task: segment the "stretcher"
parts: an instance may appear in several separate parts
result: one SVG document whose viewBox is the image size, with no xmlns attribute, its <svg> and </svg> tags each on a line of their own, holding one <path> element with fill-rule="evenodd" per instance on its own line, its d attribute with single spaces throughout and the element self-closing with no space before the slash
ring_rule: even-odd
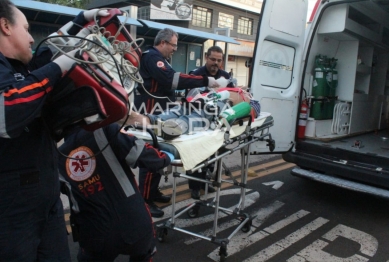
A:
<svg viewBox="0 0 389 262">
<path fill-rule="evenodd" d="M 148 132 L 132 126 L 128 126 L 122 131 L 146 140 L 153 141 L 154 145 L 161 150 L 167 151 L 173 154 L 175 158 L 171 163 L 168 174 L 173 174 L 172 192 L 172 204 L 171 217 L 164 222 L 156 225 L 158 241 L 163 242 L 168 230 L 174 230 L 209 241 L 220 246 L 219 254 L 221 262 L 227 257 L 227 246 L 231 238 L 240 230 L 247 232 L 250 230 L 253 218 L 248 214 L 244 212 L 245 195 L 247 183 L 250 149 L 250 144 L 260 141 L 267 142 L 270 151 L 274 151 L 275 143 L 271 136 L 269 128 L 273 125 L 274 120 L 270 113 L 265 112 L 261 112 L 259 116 L 253 121 L 245 119 L 238 119 L 230 126 L 215 130 L 201 131 L 181 136 L 173 140 L 166 141 L 159 137 L 154 137 Z M 198 216 L 199 210 L 202 206 L 214 209 L 214 220 L 211 236 L 206 236 L 178 227 L 175 223 L 176 219 L 186 213 L 190 218 L 194 219 Z M 183 178 L 197 181 L 205 183 L 205 195 L 199 200 L 194 202 L 186 207 L 182 210 L 176 210 L 176 191 L 178 178 Z M 229 183 L 240 188 L 240 199 L 233 209 L 225 208 L 220 205 L 220 191 L 222 183 Z M 228 237 L 218 237 L 218 228 L 219 212 L 229 215 L 239 220 L 239 224 Z M 239 178 L 234 178 L 223 162 L 223 157 L 232 154 L 240 149 L 241 157 L 241 173 Z M 211 173 L 208 169 L 206 179 L 200 179 L 177 171 L 179 168 L 189 173 L 206 169 L 209 165 L 214 163 L 215 167 Z M 216 190 L 215 197 L 211 200 L 207 200 L 208 187 L 210 185 L 214 186 Z M 223 169 L 229 179 L 222 179 Z"/>
</svg>

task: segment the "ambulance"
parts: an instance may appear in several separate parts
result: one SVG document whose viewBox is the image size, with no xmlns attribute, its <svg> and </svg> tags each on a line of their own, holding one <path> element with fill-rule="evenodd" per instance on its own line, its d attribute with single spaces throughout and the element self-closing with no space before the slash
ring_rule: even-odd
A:
<svg viewBox="0 0 389 262">
<path fill-rule="evenodd" d="M 276 141 L 273 153 L 281 153 L 284 160 L 296 164 L 291 173 L 296 176 L 311 179 L 316 181 L 370 194 L 385 198 L 389 198 L 389 20 L 389 0 L 318 0 L 307 23 L 308 0 L 264 0 L 258 30 L 249 85 L 254 98 L 260 101 L 262 111 L 270 112 L 274 118 L 274 125 L 271 129 L 272 138 Z M 266 145 L 259 144 L 252 148 L 252 153 L 259 154 L 267 150 Z"/>
</svg>

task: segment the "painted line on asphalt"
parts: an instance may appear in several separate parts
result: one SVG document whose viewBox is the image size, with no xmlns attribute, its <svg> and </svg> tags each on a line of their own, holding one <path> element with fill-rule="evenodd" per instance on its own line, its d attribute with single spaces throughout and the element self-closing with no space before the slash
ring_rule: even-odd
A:
<svg viewBox="0 0 389 262">
<path fill-rule="evenodd" d="M 272 225 L 254 234 L 250 235 L 251 231 L 245 234 L 244 237 L 236 238 L 237 239 L 232 238 L 232 240 L 228 245 L 228 252 L 229 256 L 230 256 L 259 241 L 294 222 L 301 218 L 310 213 L 309 211 L 301 210 L 297 212 L 284 219 L 279 221 Z M 219 254 L 219 249 L 215 249 L 213 252 L 208 255 L 208 257 L 215 261 L 219 261 L 220 257 Z M 257 214 L 260 215 L 260 209 Z M 263 260 L 255 260 L 258 261 L 265 261 Z M 263 222 L 257 222 L 258 224 Z"/>
<path fill-rule="evenodd" d="M 247 205 L 251 205 L 256 202 L 259 198 L 259 193 L 250 189 L 245 189 L 247 201 Z M 170 218 L 172 214 L 172 205 L 170 205 L 163 208 L 164 214 L 164 216 L 160 218 L 153 218 L 154 223 L 155 222 L 168 218 Z M 220 192 L 220 196 L 233 195 L 240 195 L 242 189 L 238 188 L 231 188 L 233 189 L 229 189 L 221 191 Z M 183 201 L 177 202 L 175 208 L 176 212 L 182 208 L 183 208 L 197 201 L 192 200 L 194 199 L 189 198 L 189 199 Z M 208 198 L 211 199 L 215 197 L 216 193 L 210 193 L 212 194 L 208 194 Z M 194 225 L 194 223 L 199 223 L 195 221 L 198 219 L 188 219 L 191 221 L 191 225 Z M 212 216 L 212 222 L 213 220 L 213 214 Z"/>
<path fill-rule="evenodd" d="M 266 248 L 260 251 L 256 254 L 245 260 L 242 262 L 252 262 L 265 261 L 273 257 L 284 250 L 289 247 L 293 244 L 302 239 L 328 222 L 329 220 L 319 217 L 301 228 L 290 234 L 286 237 L 280 240 Z M 270 234 L 271 234 L 280 229 L 280 227 L 276 227 L 272 230 L 266 229 L 262 230 Z M 281 228 L 285 226 L 283 224 Z"/>
<path fill-rule="evenodd" d="M 251 181 L 251 180 L 272 174 L 295 166 L 295 164 L 289 163 L 281 159 L 276 160 L 262 164 L 259 164 L 255 166 L 250 167 L 251 170 L 254 170 L 257 175 L 255 176 L 248 176 L 246 181 Z M 185 183 L 176 187 L 176 202 L 183 201 L 191 197 L 189 192 L 185 192 L 189 189 L 187 183 Z M 166 188 L 168 189 L 161 190 L 163 194 L 168 195 L 172 195 L 173 191 L 172 187 Z M 236 171 L 232 172 L 232 176 L 236 179 L 240 177 L 241 169 Z M 235 186 L 228 183 L 222 183 L 221 189 L 224 189 Z M 163 207 L 171 204 L 156 203 L 159 207 Z M 224 179 L 228 179 L 228 176 L 223 176 Z"/>
<path fill-rule="evenodd" d="M 232 239 L 228 244 L 228 248 L 229 254 L 235 248 L 241 250 L 241 244 L 242 240 L 252 233 L 254 231 L 269 217 L 276 211 L 285 204 L 279 201 L 275 201 L 269 205 L 258 210 L 255 210 L 249 213 L 251 217 L 256 217 L 252 221 L 252 225 L 248 233 L 244 233 L 241 231 L 234 235 Z M 232 220 L 223 223 L 218 226 L 218 233 L 219 233 L 227 229 L 238 225 L 241 222 L 236 220 Z M 196 242 L 202 240 L 199 238 L 191 237 L 183 243 L 188 245 Z M 210 236 L 213 232 L 212 228 L 198 233 L 199 235 Z M 240 239 L 237 242 L 236 239 Z"/>
</svg>

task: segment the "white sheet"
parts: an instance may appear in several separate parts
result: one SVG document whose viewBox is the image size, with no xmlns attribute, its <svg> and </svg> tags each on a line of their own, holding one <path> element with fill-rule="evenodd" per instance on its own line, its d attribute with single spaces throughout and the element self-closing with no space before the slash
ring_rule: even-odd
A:
<svg viewBox="0 0 389 262">
<path fill-rule="evenodd" d="M 173 145 L 178 151 L 185 170 L 190 170 L 203 161 L 214 154 L 224 143 L 224 131 L 219 129 L 218 130 L 200 131 L 193 134 L 188 134 L 182 135 L 173 140 L 163 140 L 162 138 L 158 137 L 159 142 L 167 143 Z M 230 139 L 241 134 L 245 131 L 247 122 L 241 126 L 236 125 L 231 128 L 230 133 Z M 261 126 L 267 117 L 272 114 L 265 112 L 261 112 L 259 117 L 256 118 L 251 125 L 252 128 Z M 131 130 L 127 132 L 141 139 L 151 140 L 151 136 L 146 132 L 136 130 L 136 131 Z"/>
</svg>

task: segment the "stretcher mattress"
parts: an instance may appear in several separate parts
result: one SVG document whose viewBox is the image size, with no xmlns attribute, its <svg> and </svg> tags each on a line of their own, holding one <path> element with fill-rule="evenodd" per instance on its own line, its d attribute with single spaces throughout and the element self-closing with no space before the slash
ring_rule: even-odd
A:
<svg viewBox="0 0 389 262">
<path fill-rule="evenodd" d="M 163 144 L 167 144 L 173 146 L 177 151 L 169 149 L 168 151 L 174 154 L 176 158 L 181 158 L 184 170 L 190 170 L 214 154 L 224 143 L 226 128 L 211 130 L 203 131 L 197 131 L 190 134 L 186 134 L 171 140 L 165 140 L 157 136 L 158 142 L 161 146 L 161 149 L 165 150 L 168 148 L 163 146 Z M 250 129 L 256 129 L 261 130 L 261 127 L 265 127 L 271 124 L 273 119 L 270 113 L 265 112 L 261 112 L 259 116 L 251 123 Z M 229 140 L 240 135 L 245 131 L 248 124 L 248 120 L 241 125 L 233 125 L 229 131 Z M 130 134 L 145 140 L 152 140 L 151 135 L 145 131 L 132 129 L 126 130 L 123 129 L 122 132 Z"/>
</svg>

